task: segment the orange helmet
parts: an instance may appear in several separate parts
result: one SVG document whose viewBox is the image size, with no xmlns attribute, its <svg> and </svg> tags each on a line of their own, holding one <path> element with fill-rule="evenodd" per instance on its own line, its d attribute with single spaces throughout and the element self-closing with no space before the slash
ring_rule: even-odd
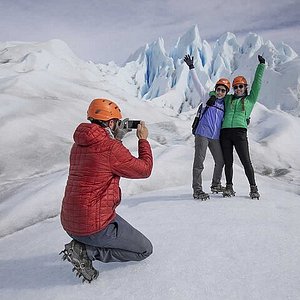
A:
<svg viewBox="0 0 300 300">
<path fill-rule="evenodd" d="M 112 101 L 107 99 L 103 99 L 101 98 L 99 99 L 94 99 L 90 104 L 87 113 L 87 119 L 90 120 L 94 119 L 96 120 L 107 121 L 113 119 L 120 119 L 122 118 L 121 111 L 117 105 Z"/>
<path fill-rule="evenodd" d="M 241 84 L 247 85 L 247 79 L 246 81 L 245 77 L 241 76 L 236 76 L 238 77 L 235 77 L 233 81 L 232 86 L 235 86 Z"/>
<path fill-rule="evenodd" d="M 230 90 L 230 81 L 228 79 L 224 78 L 220 78 L 217 82 L 215 86 L 216 88 L 218 85 L 222 85 L 224 86 L 228 89 L 227 92 Z"/>
</svg>

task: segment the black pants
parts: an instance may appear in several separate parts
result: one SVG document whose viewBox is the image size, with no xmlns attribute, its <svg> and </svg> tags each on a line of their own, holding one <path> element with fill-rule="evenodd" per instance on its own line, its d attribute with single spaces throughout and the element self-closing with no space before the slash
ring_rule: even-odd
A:
<svg viewBox="0 0 300 300">
<path fill-rule="evenodd" d="M 220 138 L 221 148 L 222 146 L 223 155 L 225 166 L 225 175 L 227 184 L 232 184 L 233 172 L 233 147 L 234 147 L 244 168 L 245 173 L 248 179 L 250 185 L 256 185 L 255 180 L 253 167 L 250 158 L 248 142 L 247 135 L 247 129 L 243 128 L 226 128 L 221 130 Z"/>
</svg>

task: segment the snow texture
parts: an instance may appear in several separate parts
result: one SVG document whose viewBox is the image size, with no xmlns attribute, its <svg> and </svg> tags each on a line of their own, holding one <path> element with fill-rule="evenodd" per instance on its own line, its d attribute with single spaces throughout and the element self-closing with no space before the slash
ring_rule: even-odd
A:
<svg viewBox="0 0 300 300">
<path fill-rule="evenodd" d="M 0 181 L 0 262 L 1 268 L 0 279 L 1 299 L 250 299 L 298 299 L 300 295 L 300 259 L 299 255 L 300 239 L 300 158 L 299 80 L 300 60 L 296 53 L 287 45 L 275 48 L 271 41 L 264 41 L 256 33 L 250 33 L 240 45 L 232 32 L 220 37 L 212 47 L 200 38 L 197 25 L 180 38 L 168 55 L 164 49 L 164 42 L 162 38 L 140 49 L 121 67 L 112 62 L 107 65 L 81 61 L 63 41 L 56 40 L 40 43 L 0 42 Z M 154 155 L 154 169 L 150 178 L 141 180 L 121 180 L 123 200 L 117 212 L 147 236 L 154 244 L 154 254 L 141 263 L 94 264 L 100 271 L 99 279 L 91 284 L 81 284 L 71 271 L 71 265 L 60 260 L 58 254 L 69 239 L 61 227 L 59 218 L 60 208 L 68 172 L 68 160 L 74 130 L 80 122 L 86 122 L 86 110 L 91 100 L 97 97 L 106 97 L 118 102 L 124 117 L 145 120 L 149 131 L 149 139 Z M 250 200 L 248 184 L 239 160 L 235 155 L 234 178 L 236 197 L 226 199 L 219 195 L 211 195 L 211 199 L 203 203 L 192 200 L 191 173 L 194 151 L 194 140 L 191 134 L 191 125 L 200 101 L 190 79 L 188 68 L 181 59 L 187 52 L 194 56 L 196 70 L 203 85 L 210 90 L 220 75 L 231 79 L 242 73 L 251 83 L 257 63 L 257 54 L 263 54 L 268 64 L 259 100 L 253 111 L 248 133 L 251 155 L 262 200 Z M 209 191 L 213 164 L 212 157 L 208 151 L 203 175 L 205 191 Z M 124 138 L 124 143 L 132 153 L 137 154 L 137 140 L 133 132 Z"/>
</svg>

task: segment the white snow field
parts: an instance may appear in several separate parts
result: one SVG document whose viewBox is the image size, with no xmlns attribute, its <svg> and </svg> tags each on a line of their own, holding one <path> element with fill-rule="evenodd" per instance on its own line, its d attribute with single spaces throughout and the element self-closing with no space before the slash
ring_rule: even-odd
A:
<svg viewBox="0 0 300 300">
<path fill-rule="evenodd" d="M 173 299 L 236 300 L 269 299 L 300 299 L 300 138 L 300 94 L 300 61 L 296 52 L 287 45 L 274 46 L 271 41 L 264 41 L 258 34 L 250 33 L 241 44 L 231 32 L 220 37 L 213 46 L 201 40 L 197 25 L 181 37 L 168 54 L 165 50 L 163 38 L 140 49 L 121 68 L 112 62 L 107 65 L 81 61 L 63 41 L 56 40 L 40 43 L 0 42 L 0 140 L 0 299 Z M 91 100 L 97 97 L 108 97 L 120 105 L 124 117 L 144 120 L 149 129 L 149 140 L 154 154 L 154 169 L 150 178 L 141 180 L 120 180 L 124 198 L 116 211 L 147 236 L 153 242 L 154 252 L 149 258 L 141 262 L 104 264 L 94 261 L 94 265 L 100 272 L 99 278 L 90 284 L 84 284 L 71 272 L 72 266 L 57 255 L 70 240 L 60 225 L 59 213 L 68 171 L 68 158 L 74 130 L 80 122 L 86 122 L 86 111 Z M 191 133 L 191 125 L 199 103 L 206 100 L 198 97 L 182 59 L 186 53 L 194 54 L 196 70 L 201 81 L 209 91 L 218 77 L 225 76 L 232 80 L 236 75 L 244 74 L 251 84 L 257 62 L 257 54 L 263 54 L 268 64 L 260 96 L 252 114 L 248 133 L 252 160 L 261 197 L 259 201 L 249 199 L 249 187 L 239 160 L 235 156 L 234 177 L 236 197 L 227 198 L 214 194 L 206 203 L 192 200 L 191 175 L 194 151 L 194 139 Z M 205 190 L 209 191 L 213 165 L 212 157 L 208 151 L 203 177 Z M 124 138 L 124 144 L 136 155 L 137 139 L 133 131 Z"/>
</svg>

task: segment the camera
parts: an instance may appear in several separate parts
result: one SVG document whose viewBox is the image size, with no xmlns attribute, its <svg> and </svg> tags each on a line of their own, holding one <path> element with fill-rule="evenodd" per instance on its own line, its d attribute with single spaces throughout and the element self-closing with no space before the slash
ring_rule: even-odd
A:
<svg viewBox="0 0 300 300">
<path fill-rule="evenodd" d="M 119 120 L 119 121 L 118 125 L 123 127 L 124 125 L 124 128 L 133 129 L 137 129 L 138 125 L 139 123 L 140 125 L 141 120 L 134 120 L 127 119 L 123 120 Z M 124 123 L 123 124 L 123 125 L 120 124 Z"/>
<path fill-rule="evenodd" d="M 141 121 L 139 120 L 128 120 L 127 122 L 129 130 L 130 129 L 137 129 L 138 125 L 138 123 L 139 125 Z"/>
</svg>

